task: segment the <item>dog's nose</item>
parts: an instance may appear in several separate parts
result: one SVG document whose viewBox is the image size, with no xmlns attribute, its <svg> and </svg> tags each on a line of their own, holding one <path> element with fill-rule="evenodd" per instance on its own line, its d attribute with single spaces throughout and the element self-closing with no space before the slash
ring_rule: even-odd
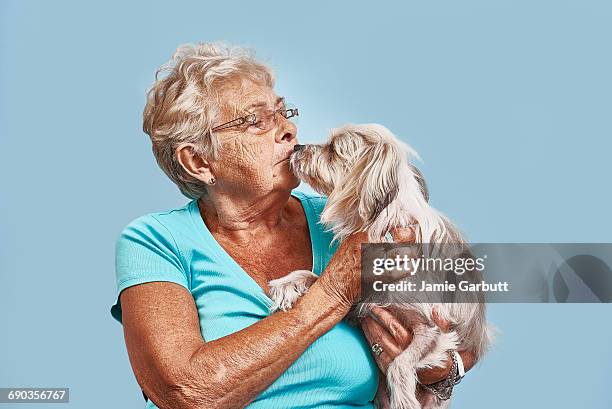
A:
<svg viewBox="0 0 612 409">
<path fill-rule="evenodd" d="M 297 144 L 294 147 L 294 152 L 297 152 L 305 148 L 305 145 Z"/>
</svg>

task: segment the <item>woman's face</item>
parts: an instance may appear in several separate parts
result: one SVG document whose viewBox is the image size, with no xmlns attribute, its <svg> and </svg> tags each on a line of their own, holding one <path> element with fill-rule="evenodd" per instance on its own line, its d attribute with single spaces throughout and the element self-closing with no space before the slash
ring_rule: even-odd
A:
<svg viewBox="0 0 612 409">
<path fill-rule="evenodd" d="M 243 194 L 249 192 L 257 195 L 279 190 L 290 190 L 299 185 L 299 179 L 290 171 L 288 157 L 297 142 L 296 138 L 297 130 L 296 125 L 277 113 L 275 126 L 271 129 L 263 132 L 254 126 L 238 126 L 215 132 L 220 142 L 220 154 L 218 160 L 211 164 L 211 169 L 217 180 L 218 187 L 226 191 Z M 229 87 L 221 96 L 228 108 L 224 112 L 225 122 L 265 109 L 279 109 L 284 104 L 270 87 L 245 80 L 242 87 Z M 263 107 L 252 108 L 253 104 L 263 104 Z"/>
</svg>

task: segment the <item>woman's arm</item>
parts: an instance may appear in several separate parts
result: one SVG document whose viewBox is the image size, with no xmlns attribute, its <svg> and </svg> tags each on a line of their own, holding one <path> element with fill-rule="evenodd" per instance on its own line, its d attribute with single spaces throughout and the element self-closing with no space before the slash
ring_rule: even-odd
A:
<svg viewBox="0 0 612 409">
<path fill-rule="evenodd" d="M 192 295 L 183 287 L 169 282 L 151 282 L 127 288 L 121 294 L 125 339 L 129 357 L 138 383 L 147 395 L 160 409 L 231 408 L 244 407 L 270 385 L 296 360 L 309 345 L 339 322 L 346 314 L 359 291 L 358 263 L 355 266 L 355 255 L 358 250 L 358 242 L 346 240 L 340 246 L 324 272 L 305 295 L 299 299 L 291 310 L 277 312 L 240 331 L 209 342 L 204 342 L 200 331 L 198 315 Z"/>
</svg>

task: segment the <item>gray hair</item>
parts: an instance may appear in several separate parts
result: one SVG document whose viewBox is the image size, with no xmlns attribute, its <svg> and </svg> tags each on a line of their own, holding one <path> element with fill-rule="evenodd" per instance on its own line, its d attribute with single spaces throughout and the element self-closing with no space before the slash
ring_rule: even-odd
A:
<svg viewBox="0 0 612 409">
<path fill-rule="evenodd" d="M 159 166 L 178 187 L 182 194 L 192 199 L 197 199 L 206 193 L 206 184 L 187 174 L 177 160 L 176 149 L 181 143 L 194 143 L 195 153 L 207 159 L 217 160 L 219 152 L 219 142 L 212 132 L 212 128 L 223 118 L 223 109 L 220 97 L 222 89 L 230 83 L 242 83 L 246 78 L 256 83 L 273 87 L 275 79 L 272 70 L 267 66 L 255 60 L 253 49 L 229 45 L 222 42 L 212 43 L 184 44 L 179 46 L 170 60 L 155 73 L 155 81 L 147 93 L 147 99 L 143 114 L 143 131 L 151 137 L 153 153 Z M 161 78 L 162 73 L 168 74 Z"/>
</svg>

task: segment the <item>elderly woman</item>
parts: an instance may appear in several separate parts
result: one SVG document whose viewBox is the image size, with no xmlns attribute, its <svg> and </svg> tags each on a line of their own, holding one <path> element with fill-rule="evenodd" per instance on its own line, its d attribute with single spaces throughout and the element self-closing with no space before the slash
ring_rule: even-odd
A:
<svg viewBox="0 0 612 409">
<path fill-rule="evenodd" d="M 116 244 L 117 301 L 111 310 L 113 317 L 123 324 L 127 351 L 136 378 L 148 400 L 147 407 L 174 409 L 201 408 L 373 408 L 376 394 L 382 406 L 385 400 L 384 374 L 389 363 L 411 342 L 411 332 L 382 309 L 363 323 L 364 332 L 342 320 L 359 296 L 359 245 L 364 235 L 355 234 L 336 246 L 331 246 L 331 237 L 317 221 L 327 198 L 294 190 L 300 182 L 289 169 L 287 158 L 296 143 L 297 129 L 291 117 L 297 115 L 273 90 L 274 78 L 270 69 L 254 59 L 250 50 L 207 43 L 181 46 L 164 69 L 169 74 L 156 80 L 149 93 L 144 113 L 144 131 L 150 136 L 157 163 L 190 201 L 182 207 L 141 216 L 129 223 L 121 233 Z M 292 309 L 271 314 L 267 282 L 299 269 L 312 270 L 320 277 Z M 432 383 L 447 377 L 451 364 L 444 368 L 435 368 L 419 374 L 421 383 Z M 395 231 L 395 238 L 409 240 L 410 231 Z M 382 354 L 374 356 L 370 349 L 373 342 L 382 347 Z M 468 369 L 472 364 L 469 353 L 462 354 Z"/>
</svg>

